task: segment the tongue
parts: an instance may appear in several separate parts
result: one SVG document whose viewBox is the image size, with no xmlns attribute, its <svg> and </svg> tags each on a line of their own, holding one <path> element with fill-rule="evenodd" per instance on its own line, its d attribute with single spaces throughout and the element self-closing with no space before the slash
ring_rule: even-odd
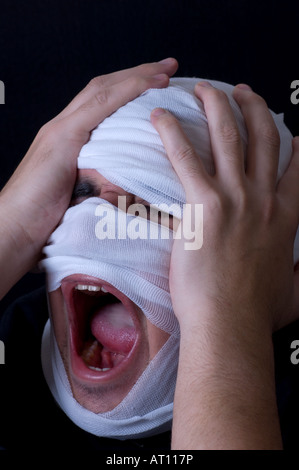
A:
<svg viewBox="0 0 299 470">
<path fill-rule="evenodd" d="M 91 331 L 93 335 L 97 340 L 100 343 L 107 349 L 113 352 L 120 353 L 127 353 L 131 350 L 136 339 L 136 331 L 130 315 L 121 302 L 120 303 L 105 305 L 93 314 L 91 321 Z"/>
</svg>

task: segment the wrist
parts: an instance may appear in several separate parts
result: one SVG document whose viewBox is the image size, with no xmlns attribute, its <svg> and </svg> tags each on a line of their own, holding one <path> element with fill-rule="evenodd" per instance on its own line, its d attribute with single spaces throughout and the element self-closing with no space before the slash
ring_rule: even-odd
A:
<svg viewBox="0 0 299 470">
<path fill-rule="evenodd" d="M 248 309 L 240 311 L 227 311 L 223 308 L 221 312 L 216 308 L 202 311 L 186 321 L 180 321 L 180 325 L 182 354 L 186 351 L 189 357 L 198 356 L 197 362 L 198 366 L 209 370 L 213 370 L 217 373 L 243 370 L 243 363 L 254 370 L 263 368 L 268 369 L 272 374 L 273 358 L 272 329 L 270 324 L 264 320 L 267 312 L 259 312 L 254 314 Z"/>
<path fill-rule="evenodd" d="M 281 439 L 276 402 L 272 335 L 258 330 L 254 332 L 239 328 L 232 322 L 230 327 L 219 321 L 215 323 L 213 313 L 208 321 L 194 322 L 191 329 L 184 325 L 181 330 L 180 356 L 174 407 L 173 448 L 276 448 L 281 446 Z M 185 428 L 189 441 L 182 444 L 182 434 Z M 186 403 L 193 404 L 190 411 Z"/>
<path fill-rule="evenodd" d="M 186 353 L 186 362 L 191 359 L 191 362 L 196 363 L 198 370 L 206 370 L 214 374 L 219 377 L 225 374 L 231 375 L 234 371 L 240 376 L 249 369 L 255 373 L 259 371 L 263 374 L 268 370 L 271 375 L 273 371 L 273 353 L 272 334 L 270 329 L 266 330 L 261 324 L 257 325 L 242 325 L 236 322 L 229 322 L 223 319 L 217 321 L 211 316 L 208 321 L 201 321 L 185 324 L 181 329 L 181 353 L 182 359 Z"/>
<path fill-rule="evenodd" d="M 185 302 L 181 302 L 181 307 L 180 312 L 174 302 L 174 310 L 179 322 L 181 333 L 187 336 L 195 334 L 211 335 L 215 335 L 218 339 L 234 337 L 244 341 L 244 344 L 249 341 L 253 342 L 266 337 L 272 342 L 272 311 L 266 295 L 258 297 L 254 291 L 248 295 L 239 292 L 238 295 L 229 295 L 224 292 L 220 292 L 219 295 L 213 295 L 213 299 L 203 295 L 195 297 L 192 303 L 188 297 Z"/>
</svg>

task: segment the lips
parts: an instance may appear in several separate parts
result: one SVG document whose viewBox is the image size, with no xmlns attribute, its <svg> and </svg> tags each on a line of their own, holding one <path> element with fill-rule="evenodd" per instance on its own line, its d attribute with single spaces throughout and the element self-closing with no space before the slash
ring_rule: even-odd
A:
<svg viewBox="0 0 299 470">
<path fill-rule="evenodd" d="M 80 274 L 69 276 L 62 281 L 61 288 L 65 303 L 70 326 L 69 346 L 70 350 L 70 363 L 72 374 L 82 381 L 101 383 L 108 383 L 125 374 L 135 361 L 140 344 L 141 330 L 140 322 L 136 305 L 122 293 L 113 286 L 97 278 Z"/>
</svg>

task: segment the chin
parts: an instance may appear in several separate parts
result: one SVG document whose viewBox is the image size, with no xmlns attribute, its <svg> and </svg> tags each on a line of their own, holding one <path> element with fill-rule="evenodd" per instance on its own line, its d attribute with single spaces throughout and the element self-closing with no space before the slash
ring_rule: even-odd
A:
<svg viewBox="0 0 299 470">
<path fill-rule="evenodd" d="M 96 413 L 101 413 L 109 411 L 116 407 L 125 397 L 134 385 L 151 360 L 165 342 L 169 335 L 151 324 L 139 308 L 131 300 L 109 283 L 98 278 L 81 274 L 74 274 L 63 279 L 59 289 L 49 294 L 51 319 L 56 339 L 75 399 L 84 407 Z"/>
</svg>

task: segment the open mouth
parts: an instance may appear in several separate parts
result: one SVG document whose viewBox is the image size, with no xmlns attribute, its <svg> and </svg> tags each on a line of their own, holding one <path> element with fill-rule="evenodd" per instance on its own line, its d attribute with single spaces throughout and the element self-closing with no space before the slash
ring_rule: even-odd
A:
<svg viewBox="0 0 299 470">
<path fill-rule="evenodd" d="M 71 366 L 73 374 L 81 379 L 91 381 L 109 381 L 126 371 L 137 353 L 139 338 L 140 326 L 136 307 L 134 303 L 114 287 L 102 280 L 88 276 L 78 274 L 67 277 L 62 282 L 61 287 L 66 307 L 70 325 L 70 348 Z"/>
</svg>

